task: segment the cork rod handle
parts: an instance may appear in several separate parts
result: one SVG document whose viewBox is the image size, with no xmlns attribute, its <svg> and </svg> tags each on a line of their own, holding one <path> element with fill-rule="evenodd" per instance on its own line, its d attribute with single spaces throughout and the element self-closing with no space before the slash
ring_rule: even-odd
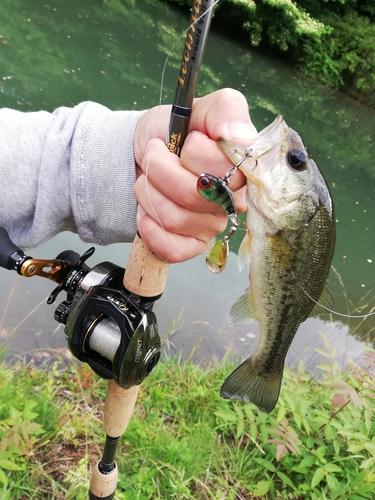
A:
<svg viewBox="0 0 375 500">
<path fill-rule="evenodd" d="M 127 291 L 142 297 L 156 297 L 163 293 L 165 288 L 169 269 L 169 263 L 161 260 L 158 256 L 148 249 L 140 237 L 137 234 L 132 246 L 125 273 L 123 283 Z"/>
</svg>

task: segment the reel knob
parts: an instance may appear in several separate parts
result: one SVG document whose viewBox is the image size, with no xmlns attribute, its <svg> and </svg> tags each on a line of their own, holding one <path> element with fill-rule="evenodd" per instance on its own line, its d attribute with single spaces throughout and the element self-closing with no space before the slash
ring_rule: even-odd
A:
<svg viewBox="0 0 375 500">
<path fill-rule="evenodd" d="M 4 227 L 0 227 L 0 267 L 10 270 L 16 270 L 18 273 L 21 265 L 25 260 L 30 258 L 25 256 L 24 252 L 12 242 L 10 238 L 8 233 Z"/>
<path fill-rule="evenodd" d="M 58 305 L 54 313 L 54 318 L 56 321 L 65 325 L 72 305 L 71 301 L 67 300 L 65 300 Z"/>
</svg>

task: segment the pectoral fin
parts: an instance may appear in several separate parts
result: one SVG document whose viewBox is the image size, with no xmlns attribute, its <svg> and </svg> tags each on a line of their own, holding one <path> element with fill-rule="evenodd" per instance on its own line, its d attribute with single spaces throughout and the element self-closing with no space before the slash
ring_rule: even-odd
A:
<svg viewBox="0 0 375 500">
<path fill-rule="evenodd" d="M 228 324 L 234 326 L 238 326 L 253 323 L 257 319 L 254 307 L 251 298 L 250 289 L 247 290 L 244 295 L 241 296 L 233 305 L 230 310 L 228 314 L 227 319 Z"/>
<path fill-rule="evenodd" d="M 238 255 L 238 266 L 240 271 L 241 271 L 245 268 L 250 265 L 250 254 L 251 238 L 250 233 L 247 229 L 245 237 L 243 239 L 239 248 Z"/>
</svg>

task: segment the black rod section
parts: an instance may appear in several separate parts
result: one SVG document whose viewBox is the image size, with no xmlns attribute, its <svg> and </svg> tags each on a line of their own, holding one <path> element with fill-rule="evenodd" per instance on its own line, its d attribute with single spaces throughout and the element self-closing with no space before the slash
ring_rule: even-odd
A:
<svg viewBox="0 0 375 500">
<path fill-rule="evenodd" d="M 99 464 L 99 469 L 101 473 L 105 474 L 109 474 L 114 470 L 115 466 L 115 457 L 117 445 L 120 437 L 113 437 L 106 435 L 105 445 L 103 453 L 102 458 Z"/>
<path fill-rule="evenodd" d="M 197 84 L 198 77 L 202 61 L 208 33 L 211 22 L 214 0 L 194 0 L 190 22 L 190 26 L 187 33 L 177 84 L 174 102 L 172 108 L 167 145 L 169 150 L 179 156 L 184 142 L 187 135 L 193 101 Z"/>
</svg>

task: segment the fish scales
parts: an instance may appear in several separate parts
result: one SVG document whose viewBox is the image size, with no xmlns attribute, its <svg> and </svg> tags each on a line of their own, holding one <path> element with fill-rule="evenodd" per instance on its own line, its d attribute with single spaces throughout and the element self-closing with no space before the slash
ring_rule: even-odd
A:
<svg viewBox="0 0 375 500">
<path fill-rule="evenodd" d="M 316 277 L 327 275 L 328 269 L 319 269 L 321 264 L 330 260 L 330 247 L 321 241 L 326 237 L 331 238 L 330 227 L 325 226 L 327 231 L 320 231 L 320 238 L 313 236 L 316 225 L 320 225 L 328 215 L 323 206 L 310 223 L 309 234 L 305 234 L 307 230 L 280 233 L 268 239 L 268 248 L 264 248 L 264 252 L 258 270 L 256 261 L 253 265 L 249 277 L 254 286 L 259 288 L 253 295 L 259 295 L 260 304 L 255 306 L 256 310 L 261 309 L 260 319 L 262 327 L 261 338 L 265 343 L 264 349 L 259 349 L 258 359 L 261 359 L 268 372 L 283 369 L 283 360 L 293 339 L 292 333 L 297 331 L 299 324 L 299 320 L 304 321 L 310 314 L 315 305 L 314 300 L 318 302 L 325 286 L 325 281 Z M 281 245 L 289 245 L 289 250 L 283 254 L 277 249 L 277 257 L 275 262 L 275 246 L 279 246 L 279 241 L 275 244 L 274 240 L 282 240 Z M 306 267 L 306 258 L 314 261 L 318 264 Z M 301 293 L 301 287 L 309 294 Z M 279 360 L 279 366 L 275 366 L 275 360 Z"/>
<path fill-rule="evenodd" d="M 327 279 L 334 251 L 335 235 L 335 223 L 333 206 L 328 188 L 318 168 L 304 146 L 298 134 L 287 126 L 281 116 L 261 133 L 249 152 L 249 156 L 240 167 L 248 179 L 247 202 L 247 235 L 239 251 L 240 269 L 250 262 L 250 288 L 234 305 L 229 314 L 229 323 L 236 325 L 251 323 L 254 319 L 260 321 L 260 340 L 254 355 L 243 362 L 227 379 L 222 386 L 221 396 L 231 399 L 241 399 L 256 404 L 262 411 L 271 412 L 277 402 L 282 380 L 285 358 L 291 343 L 301 323 L 310 316 L 319 313 L 319 303 L 332 307 L 332 300 L 327 287 Z M 247 150 L 220 139 L 219 145 L 234 165 Z"/>
</svg>

